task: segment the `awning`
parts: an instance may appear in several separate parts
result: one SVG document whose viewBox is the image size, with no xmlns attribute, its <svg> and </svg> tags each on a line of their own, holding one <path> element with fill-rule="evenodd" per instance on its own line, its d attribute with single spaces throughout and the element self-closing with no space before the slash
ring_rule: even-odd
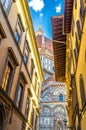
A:
<svg viewBox="0 0 86 130">
<path fill-rule="evenodd" d="M 58 16 L 52 17 L 51 22 L 52 20 L 52 29 L 53 43 L 54 57 L 55 72 L 55 75 L 56 81 L 63 81 L 61 82 L 65 81 L 65 76 L 66 62 L 66 35 L 63 34 L 63 14 L 62 16 Z"/>
</svg>

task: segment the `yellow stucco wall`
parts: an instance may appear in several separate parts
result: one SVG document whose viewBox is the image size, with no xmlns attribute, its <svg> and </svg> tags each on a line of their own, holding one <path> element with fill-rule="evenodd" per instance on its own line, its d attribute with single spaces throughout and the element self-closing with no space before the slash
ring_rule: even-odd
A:
<svg viewBox="0 0 86 130">
<path fill-rule="evenodd" d="M 76 20 L 81 20 L 80 17 L 80 9 L 81 3 L 80 5 L 80 0 L 77 0 L 77 7 L 75 10 L 75 1 L 73 4 L 73 12 L 72 12 L 73 14 L 72 19 L 74 22 L 74 24 L 72 26 L 74 31 L 74 35 L 72 37 L 72 29 L 70 34 L 67 34 L 69 40 L 70 40 L 69 44 L 73 45 L 70 47 L 69 46 L 69 50 L 72 49 L 73 58 L 73 62 L 71 58 L 70 57 L 71 61 L 70 61 L 71 63 L 71 74 L 75 73 L 76 82 L 77 92 L 79 106 L 80 112 L 82 109 L 81 116 L 81 130 L 86 130 L 86 107 L 85 105 L 84 111 L 83 113 L 81 99 L 80 87 L 80 83 L 79 78 L 80 80 L 80 74 L 84 75 L 83 76 L 84 83 L 85 93 L 86 96 L 86 15 L 85 13 L 84 24 L 81 37 L 80 41 L 78 38 L 79 54 L 78 59 L 78 63 L 76 66 L 76 62 L 74 54 L 74 50 L 76 47 L 76 35 L 78 36 L 77 26 L 76 22 L 78 21 Z M 71 86 L 67 85 L 67 90 L 68 88 L 67 93 L 69 99 L 69 94 Z M 69 79 L 67 72 L 66 74 L 68 82 L 66 83 L 70 82 L 70 78 Z M 69 118 L 72 122 L 71 114 L 69 114 Z M 68 113 L 70 113 L 72 109 L 69 109 L 70 112 Z M 73 69 L 72 65 L 74 65 L 74 67 Z M 86 6 L 85 3 L 84 5 Z M 81 27 L 81 22 L 80 25 Z M 72 83 L 68 83 L 70 84 Z"/>
</svg>

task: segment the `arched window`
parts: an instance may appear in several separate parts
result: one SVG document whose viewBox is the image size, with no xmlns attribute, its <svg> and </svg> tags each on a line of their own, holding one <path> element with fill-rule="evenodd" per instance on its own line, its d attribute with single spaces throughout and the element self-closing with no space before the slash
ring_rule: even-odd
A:
<svg viewBox="0 0 86 130">
<path fill-rule="evenodd" d="M 85 93 L 84 86 L 84 82 L 82 74 L 80 74 L 80 92 L 81 96 L 82 106 L 84 105 L 85 101 Z"/>
<path fill-rule="evenodd" d="M 63 101 L 63 94 L 60 94 L 59 97 L 59 101 Z"/>
<path fill-rule="evenodd" d="M 0 130 L 2 130 L 3 123 L 3 119 L 2 112 L 0 112 Z"/>
</svg>

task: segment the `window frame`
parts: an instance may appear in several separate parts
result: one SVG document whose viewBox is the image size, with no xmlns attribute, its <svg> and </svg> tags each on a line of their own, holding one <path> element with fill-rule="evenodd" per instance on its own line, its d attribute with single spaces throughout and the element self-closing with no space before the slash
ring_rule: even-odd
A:
<svg viewBox="0 0 86 130">
<path fill-rule="evenodd" d="M 25 117 L 27 120 L 28 116 L 30 109 L 30 97 L 27 97 L 26 101 L 25 112 Z M 27 102 L 28 99 L 29 102 Z M 28 104 L 28 109 L 27 107 Z"/>
<path fill-rule="evenodd" d="M 79 41 L 81 38 L 82 31 L 81 27 L 80 20 L 77 20 L 76 23 L 77 30 Z"/>
<path fill-rule="evenodd" d="M 16 30 L 14 33 L 14 36 L 16 40 L 16 41 L 18 44 L 20 40 L 20 36 L 17 29 Z"/>
<path fill-rule="evenodd" d="M 31 64 L 30 71 L 30 75 L 31 79 L 32 79 L 34 71 L 34 67 L 35 69 L 34 64 L 34 63 L 32 59 L 31 60 Z"/>
<path fill-rule="evenodd" d="M 18 83 L 16 88 L 15 95 L 15 99 L 14 100 L 16 107 L 20 109 L 21 110 L 22 109 L 23 99 L 24 95 L 25 85 L 28 83 L 26 78 L 23 72 L 21 70 Z M 19 105 L 17 107 L 16 103 L 18 96 L 17 98 L 18 94 L 18 90 L 20 83 L 22 87 L 21 97 Z"/>
<path fill-rule="evenodd" d="M 22 104 L 22 100 L 23 98 L 22 98 L 23 97 L 23 88 L 25 87 L 23 85 L 21 82 L 18 84 L 18 87 L 17 87 L 17 92 L 16 92 L 16 107 L 20 109 Z M 19 92 L 19 88 L 21 88 L 21 92 L 18 98 L 18 92 Z M 19 98 L 19 99 L 18 99 Z"/>
<path fill-rule="evenodd" d="M 6 62 L 5 62 L 5 69 L 4 69 L 3 78 L 2 78 L 2 87 L 9 95 L 12 87 L 12 83 L 13 83 L 14 75 L 15 75 L 15 70 L 16 70 L 16 68 L 19 64 L 17 59 L 13 50 L 11 47 L 9 47 L 7 52 L 7 58 L 6 58 Z M 5 84 L 5 83 L 3 83 L 3 82 L 6 82 L 4 81 L 5 79 L 4 79 L 5 77 L 4 77 L 6 73 L 6 67 L 7 67 L 8 63 L 11 65 L 12 68 L 13 68 L 13 71 L 11 76 L 12 76 L 10 81 L 8 90 L 6 91 L 6 87 L 4 88 L 3 84 Z M 6 85 L 8 84 L 8 83 Z M 9 80 L 9 79 L 8 80 Z M 8 81 L 9 82 L 9 81 Z M 8 86 L 7 87 L 8 87 Z"/>
<path fill-rule="evenodd" d="M 8 14 L 12 5 L 14 0 L 3 0 L 3 2 L 0 0 L 1 3 L 6 14 Z M 6 6 L 6 4 L 7 4 L 7 5 Z"/>
<path fill-rule="evenodd" d="M 20 14 L 18 14 L 17 17 L 16 25 L 14 31 L 14 37 L 16 41 L 18 44 L 19 45 L 20 45 L 22 37 L 23 32 L 25 31 L 22 21 Z M 19 39 L 17 42 L 15 35 L 15 32 L 17 32 Z"/>
<path fill-rule="evenodd" d="M 84 18 L 85 14 L 85 10 L 83 1 L 81 0 L 80 1 L 80 15 L 81 25 L 83 29 Z"/>
<path fill-rule="evenodd" d="M 79 54 L 79 46 L 77 34 L 75 31 L 75 39 L 76 37 L 75 44 L 77 52 L 77 57 Z"/>
<path fill-rule="evenodd" d="M 81 73 L 79 78 L 80 82 L 80 93 L 81 97 L 82 107 L 83 107 L 86 101 L 85 93 L 85 89 L 83 76 Z"/>
<path fill-rule="evenodd" d="M 25 38 L 24 47 L 23 60 L 25 64 L 28 64 L 30 53 L 31 52 L 28 44 L 28 42 Z M 26 61 L 25 62 L 24 57 L 26 57 Z M 26 51 L 27 51 L 27 52 L 26 53 Z M 26 54 L 27 53 L 29 54 Z"/>
<path fill-rule="evenodd" d="M 78 56 L 76 48 L 74 48 L 74 52 L 75 62 L 77 66 L 78 60 Z"/>
<path fill-rule="evenodd" d="M 2 87 L 8 94 L 11 88 L 11 86 L 13 79 L 14 75 L 13 77 L 14 73 L 14 69 L 10 61 L 8 59 L 5 69 L 4 77 L 3 80 Z"/>
</svg>

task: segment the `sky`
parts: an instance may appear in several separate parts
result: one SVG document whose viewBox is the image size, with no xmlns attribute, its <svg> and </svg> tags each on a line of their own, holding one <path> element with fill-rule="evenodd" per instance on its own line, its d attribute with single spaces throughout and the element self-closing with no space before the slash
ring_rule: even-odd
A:
<svg viewBox="0 0 86 130">
<path fill-rule="evenodd" d="M 64 0 L 28 0 L 29 8 L 30 6 L 30 11 L 31 15 L 34 28 L 34 31 L 36 31 L 40 28 L 39 27 L 43 30 L 45 36 L 49 38 L 50 39 L 52 39 L 52 32 L 51 17 L 53 16 L 62 15 L 64 12 Z"/>
</svg>

